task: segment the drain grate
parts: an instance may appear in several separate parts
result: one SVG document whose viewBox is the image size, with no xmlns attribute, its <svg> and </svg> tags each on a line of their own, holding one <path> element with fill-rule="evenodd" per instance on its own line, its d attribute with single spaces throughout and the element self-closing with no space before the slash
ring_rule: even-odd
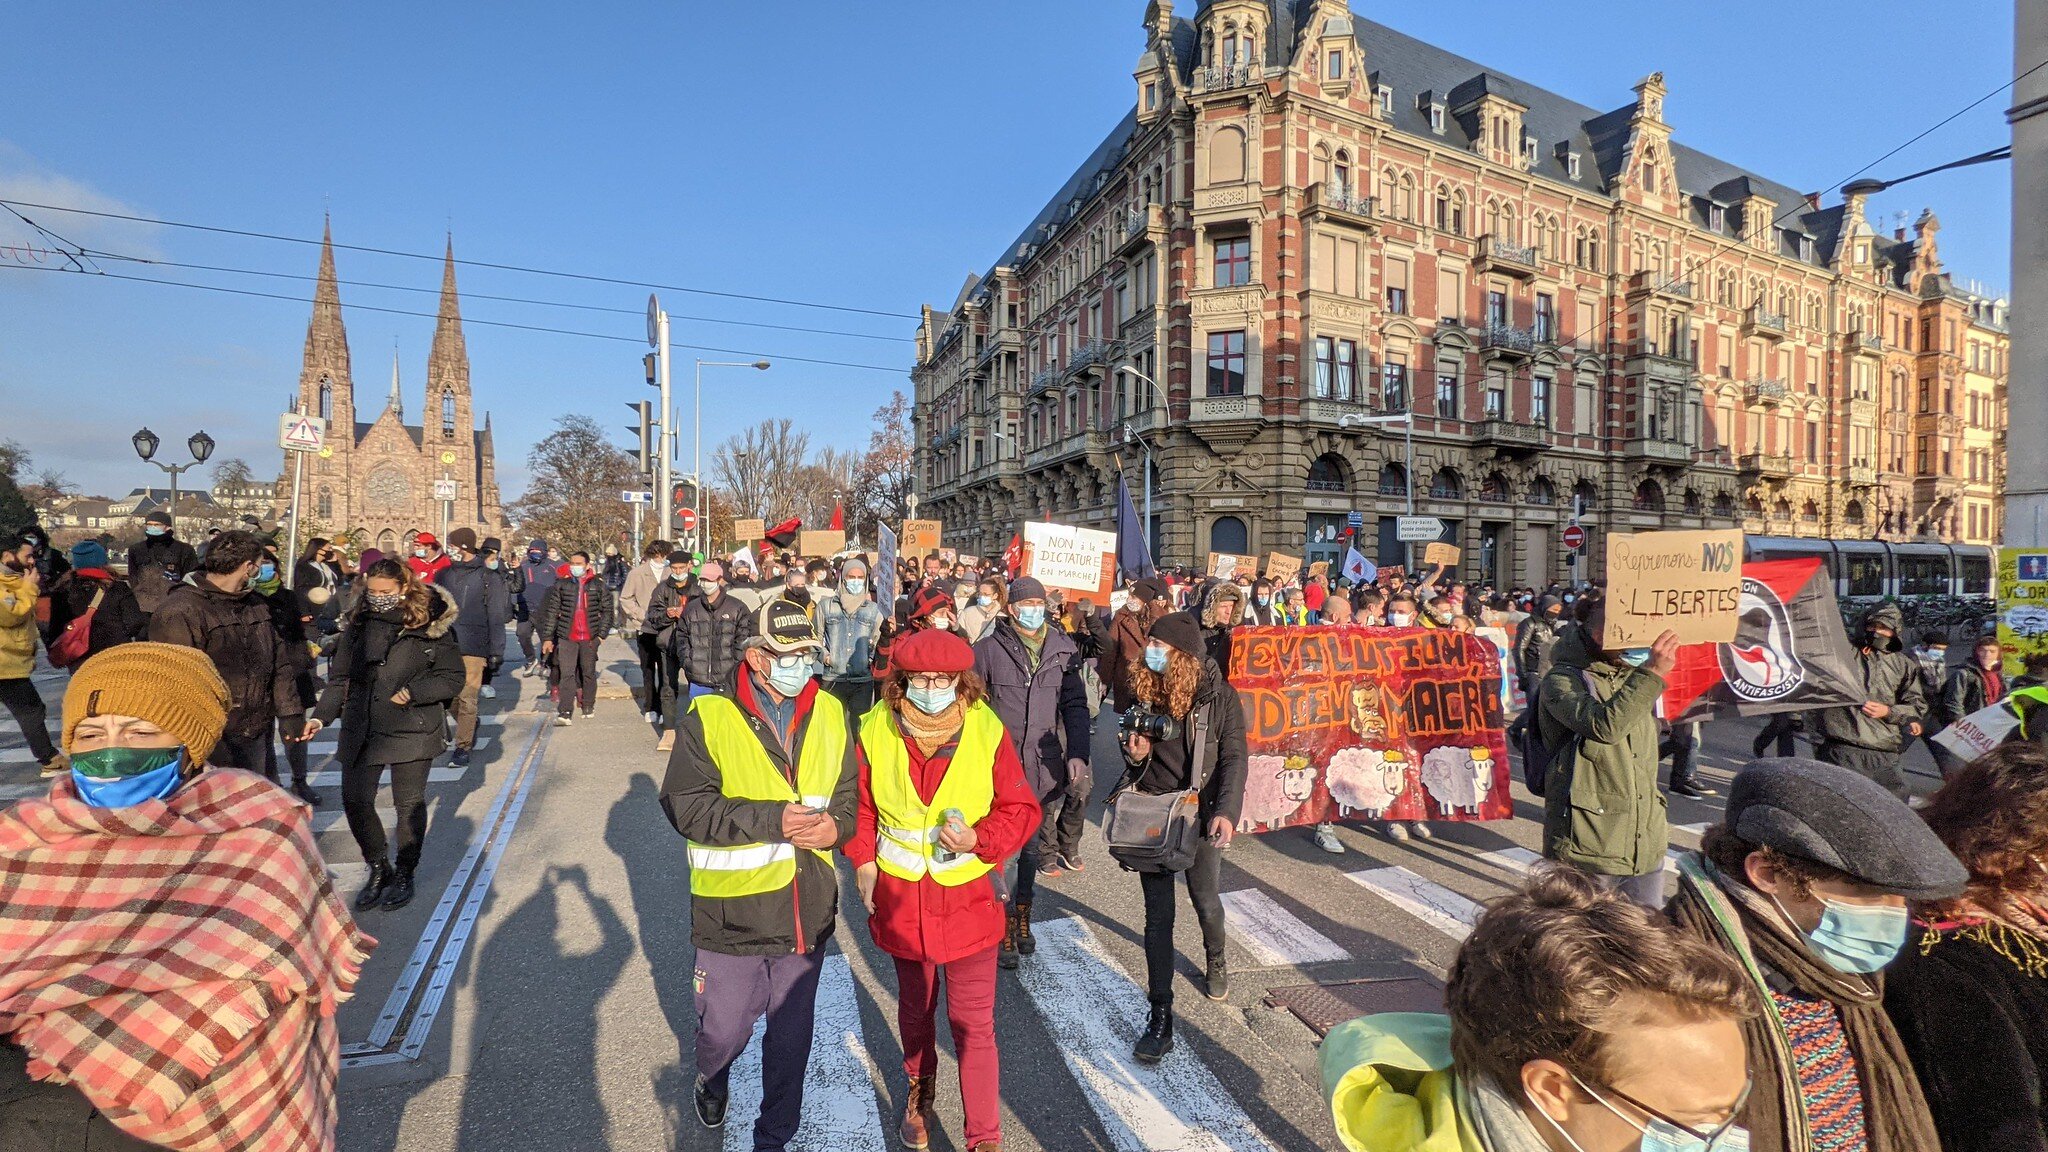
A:
<svg viewBox="0 0 2048 1152">
<path fill-rule="evenodd" d="M 1321 1038 L 1338 1025 L 1363 1015 L 1393 1012 L 1440 1012 L 1444 1011 L 1443 984 L 1425 976 L 1355 980 L 1274 987 L 1266 994 L 1266 1004 L 1292 1012 Z"/>
</svg>

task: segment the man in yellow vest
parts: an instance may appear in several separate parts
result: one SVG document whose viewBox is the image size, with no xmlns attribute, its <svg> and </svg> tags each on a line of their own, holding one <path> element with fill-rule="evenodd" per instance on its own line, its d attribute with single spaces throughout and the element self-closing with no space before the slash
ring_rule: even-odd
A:
<svg viewBox="0 0 2048 1152">
<path fill-rule="evenodd" d="M 734 681 L 725 691 L 696 698 L 681 718 L 660 800 L 673 825 L 688 840 L 695 949 L 696 1054 L 695 1111 L 706 1128 L 723 1127 L 728 1096 L 728 1072 L 764 1014 L 767 1021 L 762 1054 L 763 1110 L 754 1127 L 753 1149 L 784 1150 L 798 1130 L 824 947 L 835 927 L 838 886 L 832 852 L 855 831 L 858 776 L 849 723 L 839 702 L 814 680 L 820 643 L 804 606 L 779 597 L 762 606 Z"/>
</svg>

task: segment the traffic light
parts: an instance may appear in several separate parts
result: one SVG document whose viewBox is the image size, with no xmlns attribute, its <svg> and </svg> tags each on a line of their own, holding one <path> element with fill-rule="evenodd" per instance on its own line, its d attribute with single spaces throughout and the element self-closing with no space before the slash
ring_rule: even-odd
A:
<svg viewBox="0 0 2048 1152">
<path fill-rule="evenodd" d="M 653 387 L 659 387 L 659 380 L 657 371 L 658 357 L 656 353 L 651 352 L 643 356 L 643 365 L 646 385 Z"/>
<path fill-rule="evenodd" d="M 655 423 L 653 419 L 653 403 L 648 401 L 627 404 L 638 416 L 637 426 L 628 426 L 628 430 L 637 434 L 638 440 L 636 456 L 640 473 L 644 478 L 652 476 L 657 464 Z"/>
</svg>

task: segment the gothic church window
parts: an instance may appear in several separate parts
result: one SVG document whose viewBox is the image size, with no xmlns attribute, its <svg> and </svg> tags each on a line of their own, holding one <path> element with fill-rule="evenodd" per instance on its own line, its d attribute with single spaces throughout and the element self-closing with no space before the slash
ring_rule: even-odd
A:
<svg viewBox="0 0 2048 1152">
<path fill-rule="evenodd" d="M 452 391 L 444 390 L 441 399 L 441 415 L 442 435 L 446 438 L 453 439 L 456 429 L 456 411 L 455 400 Z"/>
</svg>

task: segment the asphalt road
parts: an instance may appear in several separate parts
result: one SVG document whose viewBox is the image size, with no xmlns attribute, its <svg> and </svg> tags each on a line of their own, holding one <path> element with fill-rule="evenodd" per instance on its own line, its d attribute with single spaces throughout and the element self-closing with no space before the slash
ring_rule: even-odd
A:
<svg viewBox="0 0 2048 1152">
<path fill-rule="evenodd" d="M 340 1022 L 347 1066 L 341 1079 L 341 1152 L 506 1152 L 596 1149 L 746 1152 L 758 1091 L 742 1068 L 726 1132 L 702 1130 L 691 1111 L 692 956 L 684 847 L 655 802 L 665 762 L 617 679 L 629 660 L 617 641 L 605 653 L 613 690 L 592 719 L 555 729 L 532 706 L 538 682 L 506 677 L 470 770 L 439 769 L 429 789 L 430 826 L 416 902 L 403 911 L 361 917 L 380 945 Z M 1338 1148 L 1320 1097 L 1314 1033 L 1291 1013 L 1265 1004 L 1270 987 L 1444 973 L 1479 904 L 1516 884 L 1537 849 L 1539 807 L 1517 786 L 1518 819 L 1487 825 L 1440 825 L 1437 840 L 1399 844 L 1364 826 L 1343 826 L 1344 856 L 1321 853 L 1303 830 L 1240 838 L 1227 852 L 1223 887 L 1232 920 L 1233 989 L 1226 1004 L 1199 995 L 1199 934 L 1186 904 L 1180 917 L 1179 1049 L 1155 1070 L 1134 1063 L 1129 1050 L 1144 1022 L 1141 902 L 1136 879 L 1107 861 L 1093 820 L 1083 844 L 1087 870 L 1041 884 L 1035 915 L 1040 948 L 1019 973 L 1002 974 L 998 1004 L 1005 1149 L 1239 1152 Z M 842 918 L 823 983 L 800 1150 L 839 1152 L 890 1148 L 904 1089 L 891 964 L 872 944 L 843 865 Z M 1758 725 L 1707 724 L 1703 780 L 1724 792 Z M 318 822 L 332 871 L 351 894 L 363 873 L 328 778 Z M 941 1072 L 934 1150 L 962 1149 L 958 1080 L 950 1061 Z M 1673 846 L 1688 849 L 1720 810 L 1718 802 L 1672 801 Z M 33 785 L 33 766 L 18 747 L 0 746 L 1 803 Z M 1919 748 L 1907 760 L 1920 791 L 1934 786 L 1931 761 Z M 1097 762 L 1114 764 L 1112 716 L 1098 723 Z"/>
</svg>

